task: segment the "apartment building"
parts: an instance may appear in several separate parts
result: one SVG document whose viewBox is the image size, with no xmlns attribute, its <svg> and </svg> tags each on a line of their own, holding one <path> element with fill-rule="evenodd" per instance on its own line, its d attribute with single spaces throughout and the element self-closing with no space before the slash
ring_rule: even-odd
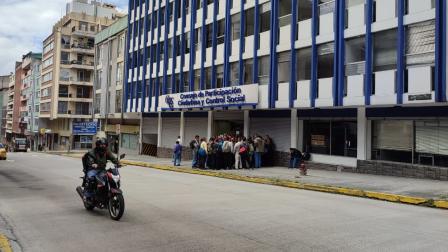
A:
<svg viewBox="0 0 448 252">
<path fill-rule="evenodd" d="M 9 93 L 9 89 L 10 75 L 3 75 L 5 76 L 0 76 L 0 121 L 0 143 L 6 143 L 6 131 L 7 111 Z"/>
<path fill-rule="evenodd" d="M 39 130 L 39 110 L 40 106 L 39 102 L 40 96 L 41 67 L 42 61 L 42 53 L 36 53 L 30 52 L 22 57 L 22 69 L 20 93 L 20 126 L 24 129 L 24 133 L 29 142 L 31 150 L 37 150 L 38 145 L 41 144 Z"/>
<path fill-rule="evenodd" d="M 202 0 L 180 1 L 156 1 L 130 0 L 129 12 L 128 48 L 124 107 L 126 112 L 143 113 L 142 141 L 157 145 L 157 156 L 170 156 L 170 149 L 179 134 L 184 139 L 191 139 L 193 135 L 210 136 L 225 132 L 249 136 L 254 134 L 271 135 L 276 145 L 276 160 L 283 162 L 291 146 L 312 153 L 313 162 L 346 167 L 352 170 L 381 173 L 386 164 L 398 171 L 419 165 L 448 166 L 447 140 L 448 136 L 446 97 L 446 2 L 439 0 L 316 0 L 268 1 L 264 0 L 240 1 L 235 0 L 217 1 Z M 400 162 L 390 166 L 390 161 Z"/>
<path fill-rule="evenodd" d="M 46 38 L 43 43 L 42 75 L 40 107 L 41 131 L 45 133 L 44 141 L 47 148 L 52 150 L 61 149 L 80 149 L 91 148 L 93 136 L 96 132 L 93 121 L 92 106 L 93 102 L 94 56 L 94 40 L 95 34 L 112 24 L 117 18 L 121 16 L 113 5 L 101 3 L 96 1 L 78 0 L 72 0 L 67 6 L 66 15 L 54 25 L 51 35 Z"/>
<path fill-rule="evenodd" d="M 95 119 L 99 120 L 101 133 L 106 136 L 110 144 L 109 145 L 112 151 L 117 152 L 119 147 L 126 153 L 138 153 L 138 144 L 134 142 L 131 146 L 127 138 L 138 139 L 140 126 L 140 118 L 124 115 L 122 109 L 125 56 L 125 48 L 127 28 L 127 15 L 99 33 L 95 36 L 95 53 L 96 57 L 95 72 L 95 88 L 94 107 Z M 122 146 L 117 145 L 121 141 Z"/>
<path fill-rule="evenodd" d="M 15 73 L 11 73 L 9 77 L 8 90 L 7 107 L 6 122 L 5 137 L 7 142 L 11 141 L 12 136 L 13 122 L 14 97 L 15 79 Z"/>
</svg>

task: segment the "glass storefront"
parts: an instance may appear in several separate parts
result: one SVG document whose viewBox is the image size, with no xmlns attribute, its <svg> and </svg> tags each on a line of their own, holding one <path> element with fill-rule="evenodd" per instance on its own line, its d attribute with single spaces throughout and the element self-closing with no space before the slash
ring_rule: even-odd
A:
<svg viewBox="0 0 448 252">
<path fill-rule="evenodd" d="M 357 125 L 356 121 L 339 121 L 318 120 L 314 121 L 304 121 L 304 150 L 310 153 L 339 156 L 356 157 L 357 155 Z"/>
<path fill-rule="evenodd" d="M 372 123 L 372 159 L 417 164 L 440 166 L 448 167 L 448 121 L 438 120 L 379 120 Z"/>
</svg>

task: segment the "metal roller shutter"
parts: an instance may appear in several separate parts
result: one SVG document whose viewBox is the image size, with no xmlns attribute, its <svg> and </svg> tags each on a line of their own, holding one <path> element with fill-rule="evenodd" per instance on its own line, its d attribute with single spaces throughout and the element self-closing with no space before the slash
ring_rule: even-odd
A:
<svg viewBox="0 0 448 252">
<path fill-rule="evenodd" d="M 162 147 L 171 148 L 173 147 L 180 133 L 180 118 L 162 118 Z"/>
<path fill-rule="evenodd" d="M 375 122 L 375 127 L 374 132 L 373 147 L 377 149 L 394 150 L 411 151 L 413 146 L 413 125 L 412 121 L 394 121 L 379 121 Z"/>
<path fill-rule="evenodd" d="M 215 111 L 214 114 L 214 120 L 221 120 L 236 121 L 240 121 L 244 120 L 244 112 L 240 110 L 237 110 L 233 111 L 230 110 L 226 111 Z"/>
<path fill-rule="evenodd" d="M 271 137 L 276 147 L 276 151 L 288 152 L 291 145 L 291 122 L 290 118 L 250 118 L 250 135 L 259 134 L 263 136 L 268 135 Z"/>
<path fill-rule="evenodd" d="M 143 121 L 142 134 L 158 134 L 158 118 L 144 118 Z"/>
<path fill-rule="evenodd" d="M 199 135 L 202 139 L 202 137 L 207 137 L 208 118 L 185 118 L 185 129 L 184 127 L 185 133 L 183 143 L 184 146 L 188 146 L 190 142 L 190 141 L 194 139 L 195 135 Z"/>
<path fill-rule="evenodd" d="M 416 122 L 416 151 L 420 153 L 436 154 L 441 155 L 448 155 L 448 122 L 428 121 L 423 122 Z"/>
</svg>

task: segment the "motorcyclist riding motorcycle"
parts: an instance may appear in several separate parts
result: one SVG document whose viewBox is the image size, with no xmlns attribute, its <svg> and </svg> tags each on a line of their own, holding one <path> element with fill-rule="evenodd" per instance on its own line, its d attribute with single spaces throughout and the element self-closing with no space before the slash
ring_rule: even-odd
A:
<svg viewBox="0 0 448 252">
<path fill-rule="evenodd" d="M 90 201 L 93 195 L 95 183 L 96 182 L 95 178 L 100 171 L 104 171 L 108 160 L 115 164 L 119 163 L 118 159 L 108 150 L 108 145 L 107 140 L 103 138 L 98 138 L 95 143 L 95 147 L 84 155 L 83 162 L 84 172 L 89 185 L 87 188 L 85 195 L 87 201 Z"/>
</svg>

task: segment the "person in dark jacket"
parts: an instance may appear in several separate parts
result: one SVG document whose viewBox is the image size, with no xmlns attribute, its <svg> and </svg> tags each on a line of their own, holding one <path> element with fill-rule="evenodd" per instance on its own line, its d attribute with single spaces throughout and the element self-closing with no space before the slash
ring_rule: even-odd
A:
<svg viewBox="0 0 448 252">
<path fill-rule="evenodd" d="M 103 138 L 99 138 L 95 143 L 95 147 L 84 155 L 83 160 L 84 171 L 88 180 L 91 181 L 95 181 L 95 178 L 99 172 L 104 171 L 106 167 L 108 160 L 115 164 L 119 163 L 117 158 L 112 154 L 108 148 L 107 140 Z M 88 187 L 86 191 L 86 197 L 88 198 L 92 196 L 93 191 L 93 187 Z"/>
<path fill-rule="evenodd" d="M 180 166 L 181 161 L 182 147 L 183 146 L 181 146 L 179 141 L 176 141 L 176 143 L 173 148 L 174 156 L 174 166 Z"/>
<path fill-rule="evenodd" d="M 290 148 L 290 160 L 288 169 L 289 168 L 293 169 L 295 168 L 299 168 L 299 166 L 301 163 L 302 154 L 298 149 L 294 148 Z"/>
</svg>

